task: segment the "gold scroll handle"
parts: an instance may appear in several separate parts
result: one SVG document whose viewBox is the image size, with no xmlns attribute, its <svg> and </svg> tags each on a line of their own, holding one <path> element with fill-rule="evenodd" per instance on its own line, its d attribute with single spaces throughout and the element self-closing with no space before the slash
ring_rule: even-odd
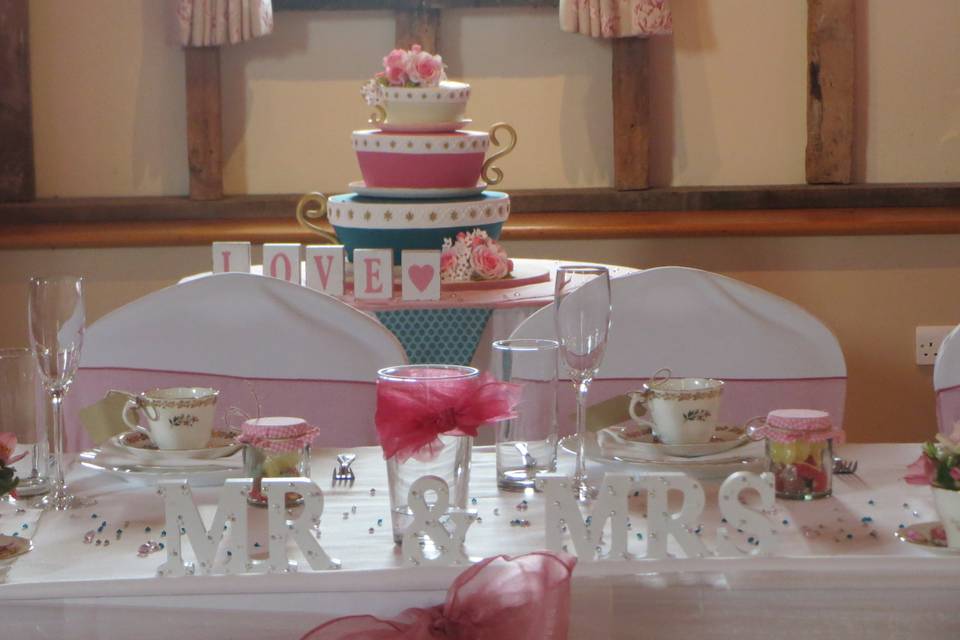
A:
<svg viewBox="0 0 960 640">
<path fill-rule="evenodd" d="M 505 143 L 504 148 L 487 158 L 481 168 L 481 176 L 488 186 L 493 186 L 498 184 L 502 181 L 504 176 L 503 172 L 499 167 L 493 166 L 493 162 L 503 157 L 508 154 L 515 148 L 517 141 L 517 134 L 515 130 L 511 125 L 501 122 L 493 125 L 489 131 L 489 137 L 492 144 L 499 147 L 501 145 L 497 138 L 497 132 L 503 130 L 507 132 L 510 137 L 509 141 Z M 489 173 L 492 172 L 493 178 Z"/>
<path fill-rule="evenodd" d="M 327 216 L 327 197 L 321 193 L 317 192 L 311 192 L 302 196 L 297 205 L 296 210 L 296 218 L 301 225 L 319 235 L 330 244 L 338 244 L 339 242 L 335 236 L 313 221 L 321 221 Z M 316 208 L 310 208 L 311 205 L 316 205 Z"/>
<path fill-rule="evenodd" d="M 379 105 L 375 105 L 374 110 L 369 117 L 368 122 L 373 125 L 379 125 L 385 122 L 387 117 L 387 113 L 384 107 Z"/>
</svg>

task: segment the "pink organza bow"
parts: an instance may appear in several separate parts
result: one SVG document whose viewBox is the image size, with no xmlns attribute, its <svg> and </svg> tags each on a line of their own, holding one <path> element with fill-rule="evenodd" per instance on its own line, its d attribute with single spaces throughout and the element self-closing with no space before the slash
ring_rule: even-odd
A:
<svg viewBox="0 0 960 640">
<path fill-rule="evenodd" d="M 475 436 L 481 424 L 510 418 L 523 390 L 520 385 L 496 381 L 489 373 L 474 378 L 451 380 L 430 380 L 427 388 L 420 384 L 378 384 L 375 421 L 384 456 L 388 459 L 396 455 L 402 463 L 412 456 L 422 460 L 432 459 L 443 446 L 437 436 L 442 433 Z"/>
<path fill-rule="evenodd" d="M 463 572 L 449 588 L 445 604 L 426 609 L 410 608 L 394 620 L 382 620 L 372 616 L 348 616 L 330 621 L 308 632 L 301 640 L 438 640 L 445 639 L 468 640 L 563 640 L 567 637 L 570 600 L 570 578 L 577 558 L 569 555 L 544 552 L 535 552 L 513 558 L 503 555 L 485 559 Z"/>
</svg>

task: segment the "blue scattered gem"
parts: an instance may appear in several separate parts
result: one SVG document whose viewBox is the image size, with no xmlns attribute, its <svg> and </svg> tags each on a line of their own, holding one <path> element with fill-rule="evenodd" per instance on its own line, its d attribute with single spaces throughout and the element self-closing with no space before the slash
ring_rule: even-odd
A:
<svg viewBox="0 0 960 640">
<path fill-rule="evenodd" d="M 471 504 L 475 505 L 478 503 L 478 499 L 476 497 L 472 497 L 474 498 L 471 498 Z"/>
<path fill-rule="evenodd" d="M 861 522 L 867 524 L 865 523 L 869 523 L 873 522 L 873 518 L 869 516 L 865 516 L 861 518 Z"/>
<path fill-rule="evenodd" d="M 901 523 L 898 528 L 902 529 L 905 528 L 905 524 Z"/>
<path fill-rule="evenodd" d="M 787 519 L 783 519 L 782 522 L 783 525 L 786 526 L 790 523 L 789 522 Z"/>
<path fill-rule="evenodd" d="M 727 523 L 727 519 L 725 518 L 721 518 L 721 523 Z"/>
<path fill-rule="evenodd" d="M 165 537 L 167 534 L 168 533 L 164 530 L 162 530 L 160 534 L 161 537 Z"/>
<path fill-rule="evenodd" d="M 380 517 L 377 521 L 377 525 L 378 527 L 383 525 L 383 519 L 381 518 Z"/>
<path fill-rule="evenodd" d="M 25 530 L 28 529 L 29 525 L 26 523 L 25 523 L 21 525 L 21 528 Z"/>
<path fill-rule="evenodd" d="M 752 536 L 748 538 L 747 542 L 751 544 L 753 544 L 755 540 L 756 539 Z"/>
<path fill-rule="evenodd" d="M 180 528 L 180 533 L 182 534 L 186 534 L 186 529 L 183 527 Z"/>
<path fill-rule="evenodd" d="M 98 514 L 94 513 L 90 515 L 91 519 L 95 519 L 98 518 Z"/>
<path fill-rule="evenodd" d="M 165 547 L 164 543 L 160 542 L 159 545 L 159 549 L 164 549 Z"/>
<path fill-rule="evenodd" d="M 230 557 L 232 556 L 232 551 L 228 550 L 226 553 L 227 556 Z"/>
<path fill-rule="evenodd" d="M 853 537 L 855 536 L 851 533 L 848 533 L 846 536 L 847 540 L 855 538 Z"/>
<path fill-rule="evenodd" d="M 637 539 L 642 541 L 643 539 L 643 533 L 638 532 L 636 535 Z"/>
<path fill-rule="evenodd" d="M 259 548 L 261 546 L 259 542 L 255 542 L 254 545 L 255 548 Z"/>
<path fill-rule="evenodd" d="M 150 533 L 152 530 L 150 526 L 146 526 L 144 530 L 146 533 Z"/>
<path fill-rule="evenodd" d="M 873 499 L 869 499 L 871 500 L 868 500 L 868 505 L 872 505 L 871 506 L 875 505 L 875 501 Z"/>
</svg>

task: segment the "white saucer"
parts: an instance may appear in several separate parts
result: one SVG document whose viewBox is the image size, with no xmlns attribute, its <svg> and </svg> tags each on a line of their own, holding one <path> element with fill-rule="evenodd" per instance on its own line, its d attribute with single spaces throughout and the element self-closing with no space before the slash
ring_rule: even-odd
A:
<svg viewBox="0 0 960 640">
<path fill-rule="evenodd" d="M 174 464 L 185 459 L 196 460 L 203 460 L 221 458 L 231 455 L 243 446 L 233 440 L 233 436 L 226 432 L 214 431 L 207 448 L 192 450 L 159 450 L 145 434 L 133 431 L 128 431 L 113 437 L 111 441 L 119 448 L 138 460 L 150 464 Z"/>
<path fill-rule="evenodd" d="M 693 444 L 671 444 L 663 443 L 655 436 L 650 428 L 633 424 L 625 426 L 609 427 L 598 432 L 598 443 L 608 442 L 614 445 L 617 452 L 629 449 L 636 457 L 657 459 L 667 456 L 694 458 L 713 455 L 734 449 L 751 441 L 741 426 L 719 425 L 710 442 Z"/>
<path fill-rule="evenodd" d="M 399 124 L 381 123 L 376 126 L 382 131 L 396 133 L 414 132 L 419 133 L 431 133 L 450 132 L 455 131 L 471 124 L 473 120 L 469 118 L 463 118 L 457 121 L 438 123 L 404 124 Z"/>
<path fill-rule="evenodd" d="M 480 180 L 474 187 L 442 188 L 407 188 L 385 187 L 367 187 L 364 181 L 349 182 L 348 188 L 362 197 L 408 199 L 443 199 L 467 197 L 478 195 L 484 191 L 488 185 Z"/>
<path fill-rule="evenodd" d="M 942 525 L 939 521 L 910 524 L 904 528 L 895 530 L 895 535 L 900 541 L 920 547 L 929 552 L 945 555 L 960 555 L 960 548 L 954 548 L 948 547 Z M 939 530 L 937 534 L 933 533 L 935 529 Z"/>
</svg>

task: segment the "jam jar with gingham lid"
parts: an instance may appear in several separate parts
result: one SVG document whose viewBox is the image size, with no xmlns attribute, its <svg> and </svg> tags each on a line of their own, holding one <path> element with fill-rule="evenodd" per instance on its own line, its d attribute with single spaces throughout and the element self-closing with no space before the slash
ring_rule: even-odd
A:
<svg viewBox="0 0 960 640">
<path fill-rule="evenodd" d="M 832 424 L 829 413 L 807 409 L 782 409 L 771 411 L 766 417 L 752 420 L 748 424 L 748 431 L 755 439 L 765 438 L 768 470 L 774 474 L 777 497 L 786 499 L 809 500 L 830 496 L 832 492 L 833 444 L 843 440 L 844 432 Z"/>
<path fill-rule="evenodd" d="M 300 418 L 286 417 L 264 417 L 245 421 L 237 440 L 245 445 L 243 454 L 245 475 L 253 479 L 253 486 L 247 498 L 248 503 L 257 506 L 266 506 L 267 498 L 261 491 L 262 478 L 310 477 L 310 445 L 320 431 Z M 299 493 L 288 492 L 284 495 L 286 508 L 302 505 L 303 499 Z"/>
</svg>

